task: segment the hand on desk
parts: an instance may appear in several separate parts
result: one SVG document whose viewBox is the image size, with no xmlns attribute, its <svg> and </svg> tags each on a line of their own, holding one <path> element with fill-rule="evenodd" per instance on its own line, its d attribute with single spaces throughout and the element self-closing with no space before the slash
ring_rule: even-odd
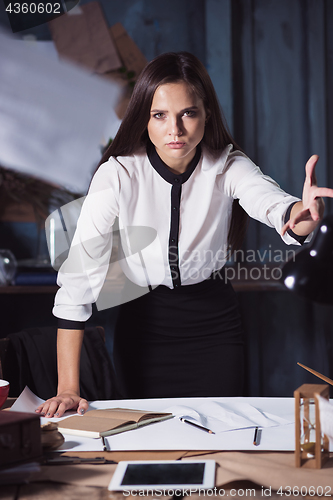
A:
<svg viewBox="0 0 333 500">
<path fill-rule="evenodd" d="M 82 415 L 87 411 L 89 406 L 87 400 L 83 399 L 77 394 L 73 392 L 63 392 L 52 398 L 47 400 L 41 405 L 36 409 L 36 413 L 38 413 L 48 418 L 54 417 L 58 418 L 62 416 L 66 410 L 77 409 L 77 412 Z"/>
</svg>

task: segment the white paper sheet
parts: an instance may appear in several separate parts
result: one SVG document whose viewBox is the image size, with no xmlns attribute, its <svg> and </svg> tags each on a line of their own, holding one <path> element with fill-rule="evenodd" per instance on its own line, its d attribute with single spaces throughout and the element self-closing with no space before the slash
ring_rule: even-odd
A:
<svg viewBox="0 0 333 500">
<path fill-rule="evenodd" d="M 0 62 L 0 165 L 65 187 L 75 192 L 85 194 L 94 171 L 101 156 L 100 145 L 108 140 L 116 132 L 120 122 L 115 113 L 114 109 L 118 101 L 120 90 L 117 84 L 90 74 L 82 69 L 67 62 L 59 61 L 36 49 L 34 44 L 29 44 L 0 32 L 1 57 Z"/>
<path fill-rule="evenodd" d="M 45 401 L 37 396 L 26 386 L 20 395 L 13 404 L 10 409 L 10 411 L 22 412 L 31 413 L 35 413 L 36 408 Z"/>
<path fill-rule="evenodd" d="M 260 410 L 245 401 L 234 400 L 230 399 L 228 402 L 212 401 L 207 401 L 200 406 L 195 410 L 187 406 L 179 405 L 169 407 L 166 411 L 170 412 L 179 418 L 183 418 L 203 426 L 210 429 L 216 433 L 258 426 L 263 427 L 271 427 L 286 424 L 293 423 L 293 419 L 289 420 Z"/>
<path fill-rule="evenodd" d="M 35 410 L 39 406 L 46 401 L 37 396 L 26 386 L 20 395 L 11 407 L 9 411 L 23 412 L 36 414 Z M 57 422 L 77 413 L 74 411 L 68 411 L 65 416 L 59 419 L 55 418 L 52 418 L 52 421 Z M 40 417 L 42 425 L 50 421 L 50 418 Z"/>
<path fill-rule="evenodd" d="M 171 399 L 120 400 L 90 402 L 89 409 L 124 407 L 144 410 L 165 411 L 173 410 L 175 418 L 116 435 L 107 438 L 107 443 L 111 451 L 152 450 L 250 450 L 263 451 L 271 450 L 294 451 L 294 398 L 176 398 Z M 65 441 L 59 451 L 102 451 L 102 444 L 100 439 L 83 438 L 76 436 L 64 435 Z M 11 411 L 22 411 L 35 412 L 36 407 L 43 402 L 26 387 L 13 406 Z M 179 416 L 194 418 L 199 423 L 206 426 L 215 425 L 216 434 L 210 434 L 180 421 Z M 254 428 L 257 424 L 261 428 L 260 446 L 253 446 Z M 59 419 L 53 418 L 49 419 L 41 418 L 42 423 L 50 421 L 60 421 L 76 412 L 66 412 L 66 416 Z M 233 426 L 239 430 L 227 430 L 226 426 Z M 229 419 L 227 423 L 223 422 L 224 417 Z M 241 421 L 244 428 L 238 429 Z"/>
<path fill-rule="evenodd" d="M 244 398 L 190 398 L 102 401 L 90 402 L 91 408 L 124 407 L 160 411 L 173 411 L 175 415 L 192 417 L 200 424 L 210 428 L 216 425 L 216 434 L 210 434 L 194 427 L 183 423 L 176 418 L 106 438 L 112 451 L 128 450 L 242 450 L 265 451 L 269 450 L 286 451 L 293 451 L 295 442 L 294 433 L 294 398 Z M 226 415 L 229 411 L 229 424 L 214 421 L 206 415 L 217 414 L 219 410 Z M 257 424 L 260 428 L 260 446 L 253 445 L 254 429 Z M 251 408 L 251 418 L 245 419 L 246 412 Z M 239 417 L 245 418 L 242 422 L 244 428 L 239 428 Z M 235 430 L 227 430 L 226 425 L 233 425 Z M 233 418 L 234 422 L 230 423 Z"/>
</svg>

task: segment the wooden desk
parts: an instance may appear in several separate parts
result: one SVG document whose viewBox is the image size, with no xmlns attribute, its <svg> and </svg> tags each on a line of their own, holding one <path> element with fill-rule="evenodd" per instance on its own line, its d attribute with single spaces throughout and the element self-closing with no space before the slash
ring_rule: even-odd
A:
<svg viewBox="0 0 333 500">
<path fill-rule="evenodd" d="M 0 486 L 1 490 L 1 499 L 4 500 L 103 500 L 115 498 L 106 488 L 96 488 L 51 482 L 39 482 L 25 485 L 13 486 Z"/>
<path fill-rule="evenodd" d="M 294 467 L 294 452 L 255 452 L 159 451 L 154 452 L 146 451 L 112 451 L 110 452 L 67 452 L 63 455 L 89 457 L 102 456 L 117 463 L 121 460 L 185 459 L 192 458 L 216 460 L 218 464 L 216 486 L 224 489 L 224 495 L 216 493 L 208 498 L 231 497 L 235 499 L 259 497 L 263 499 L 268 497 L 273 500 L 280 500 L 286 497 L 290 498 L 323 500 L 333 496 L 333 453 L 330 454 L 330 459 L 321 470 Z M 41 466 L 41 473 L 31 480 L 29 484 L 0 486 L 0 500 L 124 500 L 123 493 L 108 492 L 107 487 L 115 468 L 113 464 L 107 465 L 65 465 Z M 201 500 L 205 497 L 192 493 L 191 500 Z M 15 399 L 9 397 L 4 407 L 9 408 Z M 171 497 L 157 496 L 164 499 Z M 139 497 L 128 497 L 133 500 Z M 294 487 L 295 494 L 291 494 Z M 306 491 L 311 494 L 306 495 Z"/>
<path fill-rule="evenodd" d="M 4 486 L 1 490 L 1 496 L 2 500 L 123 500 L 126 498 L 133 500 L 137 497 L 124 497 L 122 493 L 110 492 L 105 488 L 89 487 L 51 482 L 40 482 L 26 485 L 16 486 Z M 224 497 L 231 497 L 236 500 L 240 499 L 244 500 L 246 490 L 249 492 L 258 486 L 250 482 L 243 481 L 239 482 L 229 483 L 228 487 L 223 488 L 225 493 Z M 272 491 L 269 497 L 272 500 L 281 500 L 281 496 Z M 195 495 L 191 494 L 191 500 L 202 500 L 203 496 Z M 255 496 L 263 498 L 261 489 L 257 487 Z M 160 495 L 156 498 L 171 499 L 172 497 Z M 223 498 L 223 497 L 216 494 L 214 498 Z M 234 495 L 234 490 L 242 494 Z M 297 496 L 292 495 L 288 498 L 296 498 Z M 315 496 L 315 500 L 321 497 Z M 150 500 L 155 497 L 149 496 Z M 253 492 L 251 496 L 253 499 Z"/>
<path fill-rule="evenodd" d="M 183 459 L 195 457 L 209 459 L 215 459 L 220 466 L 217 470 L 217 490 L 221 489 L 221 493 L 210 494 L 209 498 L 231 497 L 237 499 L 251 497 L 268 498 L 276 500 L 286 497 L 292 498 L 323 499 L 333 495 L 333 456 L 323 469 L 319 470 L 294 468 L 294 453 L 228 452 L 220 452 L 201 455 L 183 452 Z M 37 481 L 32 481 L 28 484 L 4 486 L 0 487 L 0 499 L 5 500 L 101 500 L 107 499 L 118 500 L 132 499 L 141 497 L 124 497 L 122 493 L 108 492 L 107 487 L 115 466 L 99 465 L 68 465 L 66 466 L 54 466 L 48 467 L 49 471 L 44 474 L 50 474 L 50 479 L 41 478 Z M 122 455 L 121 459 L 126 460 L 135 459 L 139 456 L 127 451 L 126 456 Z M 100 484 L 98 484 L 98 476 L 89 484 L 89 476 L 101 471 Z M 191 500 L 202 500 L 203 495 L 191 494 Z M 115 453 L 108 452 L 109 458 L 115 458 Z M 156 498 L 171 498 L 168 496 L 160 495 Z M 157 458 L 161 458 L 163 454 L 159 453 Z M 169 453 L 164 458 L 171 458 Z M 253 479 L 246 479 L 250 474 Z M 145 459 L 144 455 L 139 458 Z"/>
<path fill-rule="evenodd" d="M 6 486 L 1 489 L 1 496 L 2 500 L 123 500 L 127 498 L 133 499 L 137 497 L 124 497 L 122 493 L 110 492 L 105 488 L 89 487 L 51 482 L 42 482 L 38 483 L 32 483 L 27 485 L 15 486 Z M 231 488 L 239 490 L 252 489 L 256 485 L 246 482 L 242 482 L 237 484 L 230 484 L 224 496 L 231 496 L 230 492 Z M 281 497 L 272 492 L 271 499 L 276 500 L 281 500 Z M 196 500 L 203 497 L 196 495 L 191 495 L 191 500 Z M 165 496 L 158 496 L 158 498 L 168 499 L 173 497 Z M 237 500 L 242 497 L 238 495 L 232 497 Z M 261 490 L 257 490 L 257 495 L 261 495 Z M 152 496 L 147 498 L 153 498 Z"/>
</svg>

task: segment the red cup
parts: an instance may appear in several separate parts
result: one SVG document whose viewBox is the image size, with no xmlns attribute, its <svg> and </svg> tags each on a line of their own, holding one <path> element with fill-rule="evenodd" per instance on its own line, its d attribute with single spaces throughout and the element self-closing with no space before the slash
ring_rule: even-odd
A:
<svg viewBox="0 0 333 500">
<path fill-rule="evenodd" d="M 9 382 L 4 380 L 0 379 L 0 409 L 4 404 L 8 396 L 9 392 L 9 388 L 10 386 Z"/>
</svg>

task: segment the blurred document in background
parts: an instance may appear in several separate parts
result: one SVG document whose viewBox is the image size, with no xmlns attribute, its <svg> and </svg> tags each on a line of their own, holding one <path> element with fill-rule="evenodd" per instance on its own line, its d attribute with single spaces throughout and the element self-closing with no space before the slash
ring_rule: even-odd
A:
<svg viewBox="0 0 333 500">
<path fill-rule="evenodd" d="M 81 6 L 76 6 L 66 14 L 59 17 L 48 23 L 49 28 L 56 46 L 58 54 L 90 69 L 96 73 L 103 74 L 109 71 L 118 69 L 123 65 L 118 55 L 116 47 L 109 33 L 109 29 L 99 2 L 94 1 Z"/>
<path fill-rule="evenodd" d="M 0 44 L 1 48 L 0 69 L 0 165 L 59 185 L 77 193 L 85 193 L 88 187 L 93 173 L 101 156 L 100 148 L 102 143 L 110 137 L 114 136 L 119 126 L 120 122 L 114 110 L 120 97 L 120 89 L 116 83 L 91 75 L 84 70 L 65 62 L 59 61 L 33 48 L 33 43 L 29 46 L 24 42 L 0 31 Z"/>
</svg>

